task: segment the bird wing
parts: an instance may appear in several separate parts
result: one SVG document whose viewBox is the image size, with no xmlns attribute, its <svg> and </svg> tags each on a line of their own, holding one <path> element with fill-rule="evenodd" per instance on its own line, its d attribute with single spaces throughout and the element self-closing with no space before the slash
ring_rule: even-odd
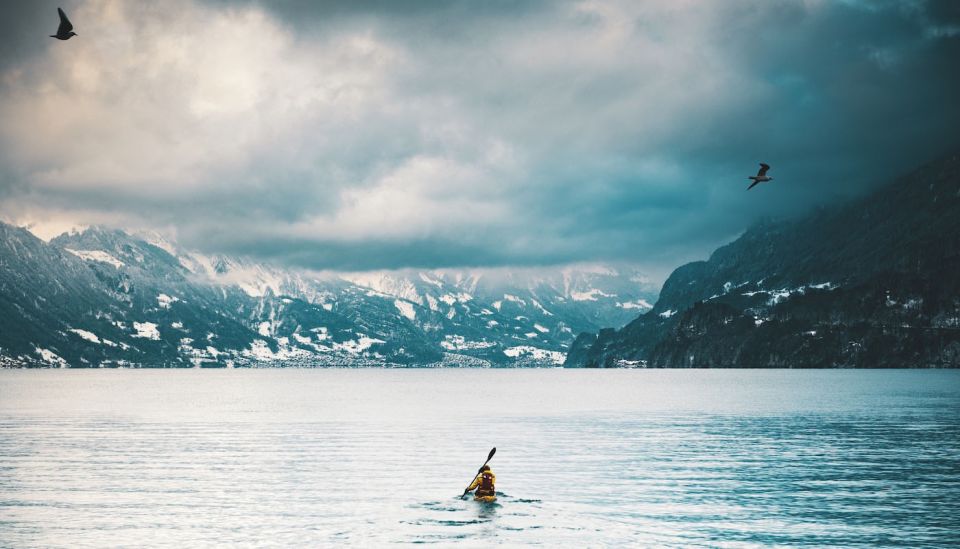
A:
<svg viewBox="0 0 960 549">
<path fill-rule="evenodd" d="M 62 9 L 58 7 L 58 11 L 60 19 L 60 24 L 58 30 L 58 34 L 65 34 L 73 30 L 73 26 Z"/>
<path fill-rule="evenodd" d="M 754 180 L 753 183 L 745 190 L 749 190 L 751 189 L 755 186 L 759 184 L 761 182 L 758 180 Z"/>
<path fill-rule="evenodd" d="M 764 163 L 760 163 L 760 169 L 758 172 L 758 176 L 763 177 L 770 168 L 770 166 Z"/>
</svg>

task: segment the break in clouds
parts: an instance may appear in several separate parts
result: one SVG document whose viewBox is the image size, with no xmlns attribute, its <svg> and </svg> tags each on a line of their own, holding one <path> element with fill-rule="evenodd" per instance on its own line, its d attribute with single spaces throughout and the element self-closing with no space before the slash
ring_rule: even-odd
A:
<svg viewBox="0 0 960 549">
<path fill-rule="evenodd" d="M 547 265 L 591 261 L 631 261 L 659 273 L 731 239 L 760 216 L 787 215 L 863 191 L 960 144 L 960 70 L 960 10 L 954 2 L 765 1 L 393 2 L 63 1 L 79 35 L 66 43 L 47 38 L 57 27 L 56 3 L 35 2 L 6 6 L 7 43 L 0 51 L 0 217 L 44 231 L 95 223 L 168 232 L 189 248 L 245 255 L 313 269 Z M 776 182 L 747 193 L 743 191 L 760 161 L 770 163 Z"/>
</svg>

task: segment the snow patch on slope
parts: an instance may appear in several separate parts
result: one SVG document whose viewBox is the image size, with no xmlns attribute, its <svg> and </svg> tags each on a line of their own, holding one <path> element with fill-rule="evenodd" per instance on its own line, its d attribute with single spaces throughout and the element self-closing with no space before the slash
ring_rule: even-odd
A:
<svg viewBox="0 0 960 549">
<path fill-rule="evenodd" d="M 419 273 L 419 278 L 424 282 L 435 286 L 442 289 L 443 283 L 439 279 L 434 278 L 426 273 Z"/>
<path fill-rule="evenodd" d="M 52 351 L 44 349 L 35 346 L 35 353 L 39 355 L 42 361 L 61 368 L 67 368 L 69 365 L 64 359 Z"/>
<path fill-rule="evenodd" d="M 830 291 L 838 287 L 829 281 L 824 283 L 804 285 L 793 289 L 785 288 L 763 292 L 765 291 L 743 293 L 743 295 L 754 295 L 758 293 L 766 293 L 770 295 L 766 305 L 773 306 L 789 298 L 794 294 L 803 295 L 809 289 L 825 290 Z"/>
<path fill-rule="evenodd" d="M 138 332 L 131 337 L 150 339 L 151 340 L 159 340 L 160 336 L 157 324 L 149 322 L 137 322 L 133 322 L 135 330 Z"/>
<path fill-rule="evenodd" d="M 345 351 L 351 354 L 360 354 L 368 350 L 372 345 L 385 343 L 384 340 L 363 336 L 356 340 L 349 340 L 342 343 L 333 343 L 334 350 Z"/>
<path fill-rule="evenodd" d="M 385 272 L 366 272 L 364 273 L 353 273 L 342 275 L 343 279 L 356 285 L 373 290 L 381 294 L 409 301 L 423 306 L 423 300 L 413 283 L 406 277 Z"/>
<path fill-rule="evenodd" d="M 653 307 L 649 302 L 644 299 L 638 299 L 637 301 L 631 302 L 620 302 L 616 303 L 616 306 L 627 310 L 634 309 L 652 309 Z"/>
<path fill-rule="evenodd" d="M 89 341 L 93 343 L 102 343 L 99 337 L 93 333 L 87 330 L 71 328 L 67 331 L 74 333 L 79 336 L 83 339 Z"/>
<path fill-rule="evenodd" d="M 569 295 L 575 301 L 597 301 L 601 297 L 616 297 L 616 294 L 609 294 L 595 288 L 593 288 L 585 292 L 571 291 Z"/>
<path fill-rule="evenodd" d="M 469 294 L 464 292 L 453 294 L 447 294 L 440 296 L 439 300 L 449 305 L 453 305 L 458 302 L 462 303 L 467 302 L 473 300 L 473 296 Z"/>
<path fill-rule="evenodd" d="M 543 307 L 543 306 L 539 301 L 535 299 L 531 299 L 532 304 L 547 316 L 554 316 L 554 314 Z"/>
<path fill-rule="evenodd" d="M 111 265 L 118 269 L 124 266 L 125 264 L 116 258 L 105 252 L 100 250 L 77 250 L 65 248 L 66 251 L 82 259 L 89 261 L 93 261 L 110 264 Z"/>
<path fill-rule="evenodd" d="M 416 312 L 412 303 L 405 301 L 399 300 L 394 300 L 394 305 L 403 316 L 412 321 L 416 320 Z"/>
<path fill-rule="evenodd" d="M 166 294 L 162 293 L 157 296 L 158 307 L 165 309 L 170 309 L 171 303 L 179 301 L 178 297 L 172 297 Z"/>
<path fill-rule="evenodd" d="M 272 333 L 272 327 L 270 321 L 261 321 L 258 326 L 258 334 L 267 337 L 271 337 Z"/>
</svg>

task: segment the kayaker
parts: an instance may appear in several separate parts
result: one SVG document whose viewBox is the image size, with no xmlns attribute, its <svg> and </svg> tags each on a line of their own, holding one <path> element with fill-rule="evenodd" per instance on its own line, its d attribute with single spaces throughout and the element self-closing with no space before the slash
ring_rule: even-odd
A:
<svg viewBox="0 0 960 549">
<path fill-rule="evenodd" d="M 484 465 L 480 470 L 479 473 L 464 493 L 468 493 L 476 489 L 474 496 L 474 501 L 492 502 L 496 500 L 496 493 L 495 488 L 496 476 L 488 465 Z"/>
</svg>

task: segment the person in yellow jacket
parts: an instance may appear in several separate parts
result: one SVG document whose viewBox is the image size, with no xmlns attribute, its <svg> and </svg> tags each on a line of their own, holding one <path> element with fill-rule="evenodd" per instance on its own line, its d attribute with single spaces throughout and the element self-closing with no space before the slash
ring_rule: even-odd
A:
<svg viewBox="0 0 960 549">
<path fill-rule="evenodd" d="M 464 495 L 476 489 L 474 496 L 474 501 L 491 502 L 496 501 L 496 493 L 495 488 L 496 476 L 488 465 L 484 465 L 480 470 L 474 480 L 464 493 Z"/>
</svg>

